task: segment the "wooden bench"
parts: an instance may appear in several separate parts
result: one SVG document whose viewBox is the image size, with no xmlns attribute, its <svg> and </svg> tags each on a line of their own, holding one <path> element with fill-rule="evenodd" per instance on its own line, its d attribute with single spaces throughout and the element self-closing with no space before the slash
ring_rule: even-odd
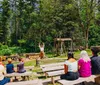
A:
<svg viewBox="0 0 100 85">
<path fill-rule="evenodd" d="M 25 54 L 26 58 L 33 59 L 39 58 L 39 53 L 27 53 Z"/>
<path fill-rule="evenodd" d="M 48 72 L 52 72 L 60 70 L 63 70 L 64 68 L 63 64 L 65 63 L 63 62 L 59 63 L 55 63 L 51 64 L 41 65 L 40 67 L 45 74 L 46 78 L 48 75 L 49 77 Z"/>
<path fill-rule="evenodd" d="M 14 73 L 16 72 L 9 74 L 5 74 L 5 77 L 27 77 L 29 81 L 29 78 L 32 74 L 32 72 L 28 72 L 20 73 Z"/>
<path fill-rule="evenodd" d="M 55 63 L 51 64 L 41 65 L 40 66 L 41 69 L 45 68 L 49 67 L 47 68 L 51 67 L 62 66 L 64 65 L 64 62 L 59 62 L 61 63 Z"/>
<path fill-rule="evenodd" d="M 92 75 L 89 77 L 80 77 L 76 80 L 71 80 L 73 81 L 67 80 L 63 80 L 65 79 L 59 80 L 58 81 L 59 83 L 63 85 L 72 85 L 79 84 L 83 82 L 87 82 L 94 81 L 94 79 L 98 76 Z"/>
<path fill-rule="evenodd" d="M 45 74 L 46 78 L 47 76 L 51 77 L 51 80 L 54 85 L 54 78 L 52 77 L 57 76 L 64 74 L 64 62 L 60 62 L 62 63 L 55 63 L 51 64 L 41 65 L 40 67 Z"/>
<path fill-rule="evenodd" d="M 11 82 L 4 85 L 43 85 L 41 80 L 32 80 L 28 81 L 24 81 L 16 82 Z"/>
<path fill-rule="evenodd" d="M 58 63 L 45 65 L 39 66 L 43 69 L 42 70 L 45 74 L 46 75 L 50 77 L 51 77 L 51 81 L 54 85 L 55 83 L 54 77 L 56 76 L 60 76 L 60 75 L 64 74 L 64 63 L 62 62 L 63 63 L 60 63 L 56 64 Z M 92 76 L 85 78 L 80 77 L 79 79 L 73 81 L 63 80 L 61 80 L 57 81 L 63 85 L 69 85 L 70 82 L 70 85 L 72 85 L 86 81 L 91 81 L 92 80 L 93 82 L 94 78 L 96 80 L 95 78 L 97 78 L 97 75 L 92 75 Z M 100 82 L 100 77 L 99 80 Z M 99 82 L 99 84 L 100 84 L 100 83 Z"/>
</svg>

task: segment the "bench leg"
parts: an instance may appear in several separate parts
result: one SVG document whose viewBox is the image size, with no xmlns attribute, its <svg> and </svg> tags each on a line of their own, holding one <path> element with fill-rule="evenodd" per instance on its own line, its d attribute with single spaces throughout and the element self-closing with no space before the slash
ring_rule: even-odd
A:
<svg viewBox="0 0 100 85">
<path fill-rule="evenodd" d="M 23 81 L 24 80 L 26 79 L 25 76 L 21 76 Z"/>
<path fill-rule="evenodd" d="M 28 80 L 29 80 L 29 76 L 26 76 Z"/>
<path fill-rule="evenodd" d="M 95 78 L 95 82 L 96 84 L 100 84 L 100 76 L 99 76 Z"/>
<path fill-rule="evenodd" d="M 45 71 L 45 75 L 47 79 L 47 73 Z"/>
<path fill-rule="evenodd" d="M 51 77 L 51 81 L 53 84 L 54 85 L 55 83 L 53 76 Z"/>
</svg>

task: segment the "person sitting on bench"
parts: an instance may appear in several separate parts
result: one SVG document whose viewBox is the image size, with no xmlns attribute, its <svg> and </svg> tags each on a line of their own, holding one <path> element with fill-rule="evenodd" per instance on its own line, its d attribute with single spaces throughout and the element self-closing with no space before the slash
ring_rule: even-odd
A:
<svg viewBox="0 0 100 85">
<path fill-rule="evenodd" d="M 11 73 L 15 72 L 14 69 L 14 65 L 12 63 L 12 59 L 8 59 L 8 64 L 6 66 L 6 71 L 7 73 Z"/>
<path fill-rule="evenodd" d="M 92 70 L 92 74 L 100 74 L 100 57 L 98 57 L 99 48 L 95 47 L 92 47 L 91 49 L 93 57 L 92 55 L 91 60 Z"/>
<path fill-rule="evenodd" d="M 0 85 L 4 85 L 9 82 L 12 82 L 14 80 L 9 78 L 4 77 L 4 74 L 6 74 L 6 69 L 5 71 L 4 64 L 2 62 L 2 58 L 0 58 Z"/>
<path fill-rule="evenodd" d="M 71 80 L 75 80 L 79 78 L 78 67 L 78 63 L 74 57 L 72 52 L 68 52 L 68 60 L 65 61 L 64 68 L 65 74 L 61 75 L 60 78 L 62 79 Z"/>
<path fill-rule="evenodd" d="M 80 57 L 80 58 L 78 62 L 79 68 L 79 73 L 81 77 L 87 77 L 91 76 L 91 61 L 86 51 L 84 49 L 82 52 L 81 50 Z"/>
<path fill-rule="evenodd" d="M 23 73 L 27 71 L 24 69 L 24 62 L 22 58 L 19 58 L 19 64 L 17 64 L 17 72 L 19 73 Z"/>
</svg>

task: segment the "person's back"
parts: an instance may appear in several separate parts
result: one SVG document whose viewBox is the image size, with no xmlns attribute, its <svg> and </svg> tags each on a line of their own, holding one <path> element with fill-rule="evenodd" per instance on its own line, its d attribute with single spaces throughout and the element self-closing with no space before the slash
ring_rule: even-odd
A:
<svg viewBox="0 0 100 85">
<path fill-rule="evenodd" d="M 78 65 L 77 61 L 69 62 L 71 61 L 66 61 L 65 63 L 68 67 L 68 72 L 73 72 L 78 70 L 77 67 L 78 69 Z"/>
<path fill-rule="evenodd" d="M 100 57 L 94 56 L 92 58 L 91 56 L 91 60 L 92 70 L 92 74 L 100 74 Z"/>
<path fill-rule="evenodd" d="M 0 65 L 0 81 L 4 79 L 3 71 L 4 73 L 5 71 L 4 66 L 2 65 Z"/>
<path fill-rule="evenodd" d="M 80 59 L 78 63 L 80 66 L 79 72 L 81 77 L 87 77 L 91 76 L 91 62 L 90 61 L 86 62 L 83 61 L 85 60 Z"/>
<path fill-rule="evenodd" d="M 79 72 L 81 77 L 87 77 L 91 76 L 91 61 L 86 51 L 84 49 L 82 52 L 81 50 L 80 57 L 80 58 L 78 62 L 79 68 Z"/>
<path fill-rule="evenodd" d="M 24 61 L 23 63 L 21 57 L 19 60 L 20 62 L 17 66 L 17 70 L 19 73 L 23 73 L 27 71 L 24 69 Z"/>
<path fill-rule="evenodd" d="M 12 64 L 12 60 L 10 59 L 8 59 L 8 64 L 6 66 L 6 72 L 9 73 L 13 73 L 14 71 L 14 65 Z"/>
<path fill-rule="evenodd" d="M 8 64 L 7 63 L 6 68 L 7 73 L 13 73 L 14 71 L 14 65 L 12 64 Z"/>
<path fill-rule="evenodd" d="M 76 59 L 74 59 L 73 55 L 74 54 L 69 52 L 68 55 L 68 61 L 67 59 L 64 65 L 64 68 L 65 74 L 61 75 L 61 79 L 74 80 L 78 79 L 79 78 L 78 69 L 78 61 L 77 63 Z"/>
<path fill-rule="evenodd" d="M 4 85 L 9 82 L 10 82 L 10 78 L 6 78 L 4 77 L 5 71 L 5 69 L 3 65 L 1 63 L 0 68 L 0 85 Z"/>
<path fill-rule="evenodd" d="M 92 69 L 92 74 L 100 74 L 100 57 L 98 56 L 99 48 L 95 47 L 92 47 L 91 49 L 93 56 L 91 58 L 91 62 L 92 68 L 91 71 Z"/>
<path fill-rule="evenodd" d="M 19 73 L 23 73 L 27 71 L 24 69 L 24 64 L 25 63 L 21 62 L 17 65 L 18 71 Z"/>
</svg>

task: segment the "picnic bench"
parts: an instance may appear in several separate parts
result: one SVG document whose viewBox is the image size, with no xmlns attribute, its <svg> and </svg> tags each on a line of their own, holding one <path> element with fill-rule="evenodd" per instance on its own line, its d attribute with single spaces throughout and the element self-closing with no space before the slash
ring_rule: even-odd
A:
<svg viewBox="0 0 100 85">
<path fill-rule="evenodd" d="M 71 80 L 73 81 L 67 80 L 62 79 L 57 81 L 58 82 L 62 85 L 73 85 L 80 84 L 84 82 L 89 82 L 94 81 L 97 76 L 93 75 L 89 76 L 91 77 L 80 77 L 76 80 Z"/>
<path fill-rule="evenodd" d="M 32 80 L 28 81 L 24 81 L 16 82 L 11 82 L 4 85 L 43 85 L 41 80 Z"/>
<path fill-rule="evenodd" d="M 39 58 L 39 53 L 27 53 L 25 54 L 26 58 L 33 59 Z"/>
<path fill-rule="evenodd" d="M 51 81 L 54 85 L 55 83 L 54 77 L 56 76 L 59 76 L 63 74 L 64 74 L 64 62 L 60 62 L 62 63 L 58 63 L 52 64 L 42 65 L 40 66 L 42 70 L 45 74 L 47 76 L 51 77 Z M 87 78 L 80 77 L 79 79 L 71 81 L 67 80 L 61 80 L 63 79 L 60 80 L 59 78 L 58 82 L 63 85 L 70 85 L 68 84 L 73 85 L 84 82 L 84 81 L 89 82 L 89 81 L 93 81 L 96 80 L 94 81 L 98 83 L 100 80 L 100 75 L 92 75 L 89 77 L 85 77 Z M 98 78 L 97 77 L 99 77 L 99 81 Z M 99 84 L 100 84 L 100 83 L 99 82 Z"/>
<path fill-rule="evenodd" d="M 29 78 L 32 74 L 31 70 L 30 72 L 19 73 L 13 72 L 15 73 L 5 74 L 5 77 L 27 77 L 29 81 Z"/>
<path fill-rule="evenodd" d="M 43 65 L 40 65 L 40 67 L 44 73 L 47 78 L 47 76 L 52 78 L 51 79 L 51 80 L 54 85 L 54 78 L 52 77 L 57 76 L 64 74 L 64 65 L 63 67 L 64 63 L 65 62 L 59 62 L 61 63 L 56 63 Z"/>
</svg>

